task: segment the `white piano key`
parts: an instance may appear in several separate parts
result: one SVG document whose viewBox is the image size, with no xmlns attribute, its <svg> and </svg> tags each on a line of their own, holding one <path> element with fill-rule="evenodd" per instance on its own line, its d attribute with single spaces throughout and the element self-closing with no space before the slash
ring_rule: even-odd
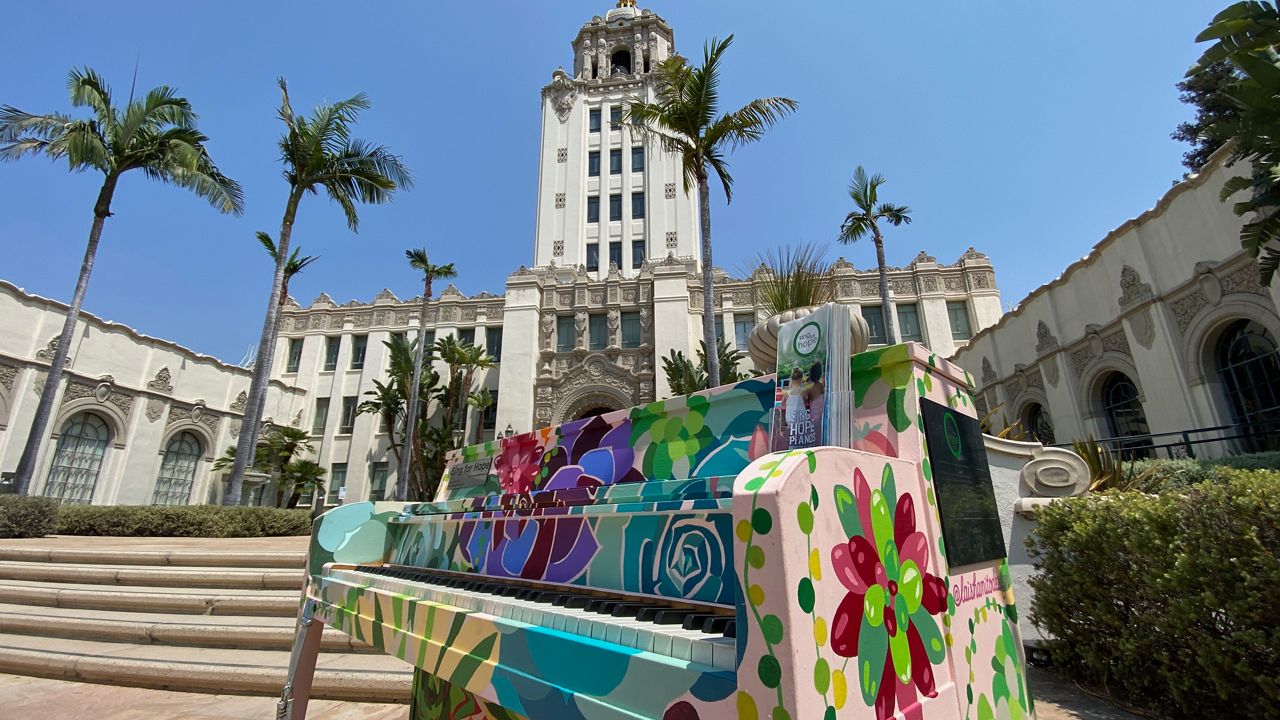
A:
<svg viewBox="0 0 1280 720">
<path fill-rule="evenodd" d="M 690 638 L 680 635 L 671 635 L 671 656 L 680 659 L 688 661 L 692 661 L 692 644 Z"/>
<path fill-rule="evenodd" d="M 706 642 L 712 647 L 713 659 L 712 665 L 722 670 L 735 670 L 737 661 L 737 647 L 735 638 L 717 637 Z"/>
<path fill-rule="evenodd" d="M 692 662 L 714 667 L 714 653 L 713 646 L 705 640 L 694 640 L 692 643 Z"/>
<path fill-rule="evenodd" d="M 620 629 L 618 625 L 610 623 L 606 625 L 605 635 L 603 639 L 607 642 L 615 643 L 615 644 L 619 643 L 620 637 Z"/>
<path fill-rule="evenodd" d="M 664 655 L 672 656 L 672 640 L 671 635 L 655 631 L 653 637 L 653 652 Z"/>
</svg>

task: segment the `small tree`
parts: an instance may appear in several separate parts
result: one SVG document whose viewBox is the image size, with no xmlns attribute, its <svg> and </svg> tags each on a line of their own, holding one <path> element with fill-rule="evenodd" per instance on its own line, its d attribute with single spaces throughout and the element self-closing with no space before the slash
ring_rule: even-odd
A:
<svg viewBox="0 0 1280 720">
<path fill-rule="evenodd" d="M 697 365 L 680 351 L 675 350 L 668 356 L 662 358 L 663 371 L 673 396 L 687 395 L 713 387 L 708 381 L 710 370 L 710 365 L 705 343 L 700 341 L 697 356 Z M 717 358 L 720 371 L 720 382 L 716 385 L 731 384 L 751 377 L 751 373 L 738 371 L 737 367 L 745 357 L 741 351 L 724 341 L 719 341 L 718 346 Z"/>
<path fill-rule="evenodd" d="M 51 364 L 16 472 L 17 492 L 27 494 L 52 412 L 106 219 L 112 215 L 111 206 L 117 186 L 124 173 L 139 169 L 147 177 L 191 190 L 221 212 L 239 215 L 244 210 L 241 187 L 218 170 L 205 147 L 208 138 L 196 129 L 197 116 L 187 99 L 178 96 L 173 88 L 159 85 L 137 100 L 131 96 L 124 107 L 117 107 L 105 80 L 91 68 L 70 71 L 68 86 L 72 106 L 90 109 L 91 118 L 79 120 L 60 113 L 35 115 L 8 105 L 0 106 L 0 161 L 14 161 L 26 155 L 41 154 L 55 160 L 66 160 L 72 172 L 97 171 L 104 176 L 93 210 L 93 219 L 78 278 Z"/>
<path fill-rule="evenodd" d="M 424 283 L 424 291 L 419 319 L 418 338 L 424 338 L 426 330 L 426 317 L 435 279 L 456 278 L 457 274 L 452 263 L 437 265 L 430 263 L 426 248 L 406 250 L 405 255 L 411 267 L 423 273 Z M 410 454 L 406 454 L 401 457 L 398 467 L 395 495 L 396 500 L 403 501 L 407 498 Z M 412 380 L 410 387 L 416 387 L 420 385 L 423 370 L 425 343 L 418 342 L 414 356 Z M 419 393 L 413 393 L 408 396 L 408 402 L 406 428 L 412 428 L 416 426 L 419 415 Z"/>
<path fill-rule="evenodd" d="M 1176 84 L 1182 102 L 1195 108 L 1196 114 L 1193 120 L 1180 123 L 1171 135 L 1172 139 L 1190 144 L 1192 148 L 1183 154 L 1183 166 L 1190 172 L 1198 172 L 1208 161 L 1209 157 L 1223 145 L 1223 140 L 1210 134 L 1209 129 L 1215 124 L 1238 117 L 1238 109 L 1228 92 L 1239 79 L 1239 75 L 1229 61 L 1219 60 Z"/>
</svg>

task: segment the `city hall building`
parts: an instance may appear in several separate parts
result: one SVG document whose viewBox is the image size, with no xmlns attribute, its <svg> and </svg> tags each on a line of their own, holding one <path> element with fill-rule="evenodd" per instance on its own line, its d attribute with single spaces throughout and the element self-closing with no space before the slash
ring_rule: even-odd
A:
<svg viewBox="0 0 1280 720">
<path fill-rule="evenodd" d="M 699 222 L 696 199 L 685 192 L 679 158 L 636 136 L 618 121 L 628 99 L 656 99 L 655 67 L 675 52 L 673 30 L 660 16 L 626 1 L 583 25 L 572 41 L 572 71 L 556 69 L 541 91 L 540 159 L 533 218 L 535 243 L 528 263 L 513 269 L 504 288 L 466 297 L 451 285 L 426 305 L 426 342 L 449 336 L 484 347 L 497 365 L 478 374 L 477 384 L 492 391 L 496 404 L 481 414 L 469 409 L 466 438 L 489 440 L 508 429 L 518 432 L 668 397 L 661 359 L 676 350 L 694 358 L 702 335 L 702 293 L 712 292 L 719 335 L 745 352 L 747 336 L 764 315 L 758 303 L 755 277 L 735 278 L 716 269 L 712 288 L 703 287 L 699 262 Z M 73 354 L 34 490 L 81 503 L 215 502 L 221 487 L 210 465 L 237 436 L 249 372 L 113 325 L 116 331 L 87 333 Z M 395 333 L 417 337 L 422 298 L 400 298 L 372 280 L 367 301 L 338 302 L 323 293 L 304 308 L 291 300 L 283 311 L 272 370 L 272 395 L 264 419 L 311 430 L 319 462 L 328 469 L 330 501 L 381 498 L 394 486 L 395 461 L 379 417 L 355 412 L 377 380 L 385 380 L 389 360 L 384 343 Z M 881 307 L 877 272 L 837 259 L 833 279 L 837 301 L 854 307 L 869 321 L 872 345 L 884 343 L 884 312 L 894 313 L 901 339 L 919 341 L 948 356 L 1001 316 L 994 269 L 986 255 L 971 248 L 948 263 L 922 251 L 907 267 L 890 267 L 891 307 Z M 0 302 L 44 308 L 41 322 L 15 324 L 6 311 L 0 321 L 0 471 L 16 467 L 38 397 L 38 379 L 48 366 L 45 345 L 57 333 L 59 305 L 0 283 Z M 146 346 L 136 357 L 107 347 L 107 339 Z M 84 325 L 111 325 L 86 314 Z M 127 372 L 111 363 L 132 362 Z M 75 492 L 63 489 L 73 475 Z"/>
</svg>

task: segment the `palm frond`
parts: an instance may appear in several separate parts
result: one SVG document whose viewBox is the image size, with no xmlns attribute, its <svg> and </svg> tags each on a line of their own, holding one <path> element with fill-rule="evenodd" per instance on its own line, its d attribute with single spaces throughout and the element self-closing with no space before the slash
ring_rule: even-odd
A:
<svg viewBox="0 0 1280 720">
<path fill-rule="evenodd" d="M 272 237 L 267 233 L 263 231 L 256 231 L 255 236 L 259 243 L 266 251 L 273 261 L 278 261 L 278 251 L 275 243 Z"/>
<path fill-rule="evenodd" d="M 861 239 L 870 233 L 870 219 L 866 214 L 859 212 L 850 212 L 846 217 L 841 227 L 839 239 L 842 243 L 849 244 Z"/>
<path fill-rule="evenodd" d="M 110 89 L 103 78 L 93 68 L 85 67 L 81 69 L 71 69 L 68 78 L 68 87 L 73 107 L 90 107 L 105 135 L 110 135 L 112 127 L 118 124 L 115 108 L 112 101 Z"/>
<path fill-rule="evenodd" d="M 411 268 L 425 271 L 429 264 L 427 252 L 424 247 L 419 249 L 411 249 L 405 251 L 405 255 L 410 264 Z"/>
<path fill-rule="evenodd" d="M 899 226 L 903 224 L 909 224 L 911 220 L 909 207 L 902 205 L 894 205 L 890 203 L 882 203 L 876 208 L 875 215 L 878 219 L 883 219 L 895 226 Z"/>
<path fill-rule="evenodd" d="M 138 132 L 145 129 L 153 133 L 161 132 L 165 127 L 193 128 L 197 119 L 189 101 L 185 98 L 177 96 L 175 90 L 166 86 L 159 86 L 149 91 L 144 98 L 132 102 L 126 107 L 122 122 L 112 129 L 112 142 L 119 149 L 127 148 Z"/>
</svg>

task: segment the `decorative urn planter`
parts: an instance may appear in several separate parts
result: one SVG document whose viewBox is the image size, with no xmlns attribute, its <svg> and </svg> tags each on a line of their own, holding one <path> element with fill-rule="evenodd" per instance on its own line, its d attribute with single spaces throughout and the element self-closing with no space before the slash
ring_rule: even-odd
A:
<svg viewBox="0 0 1280 720">
<path fill-rule="evenodd" d="M 756 326 L 752 331 L 748 340 L 748 352 L 758 370 L 767 374 L 773 371 L 777 363 L 777 336 L 781 324 L 810 315 L 821 306 L 811 306 L 788 310 L 770 317 Z M 869 325 L 854 307 L 850 313 L 851 347 L 853 353 L 858 353 L 866 350 L 869 340 Z"/>
</svg>

